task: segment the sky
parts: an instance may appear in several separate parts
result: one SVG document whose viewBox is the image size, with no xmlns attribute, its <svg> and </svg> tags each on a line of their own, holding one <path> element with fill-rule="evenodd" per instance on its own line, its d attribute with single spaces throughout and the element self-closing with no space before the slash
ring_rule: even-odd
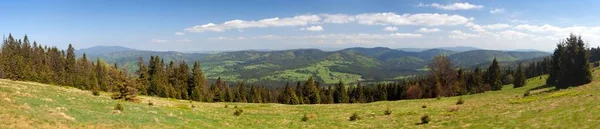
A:
<svg viewBox="0 0 600 129">
<path fill-rule="evenodd" d="M 567 1 L 563 0 L 490 0 L 482 1 L 448 0 L 425 1 L 421 0 L 311 0 L 294 1 L 290 0 L 176 0 L 58 0 L 54 1 L 42 0 L 19 0 L 0 2 L 0 33 L 21 38 L 25 35 L 41 44 L 65 48 L 70 42 L 77 48 L 87 48 L 95 46 L 121 46 L 144 50 L 167 51 L 215 51 L 261 49 L 275 50 L 309 48 L 318 48 L 327 49 L 357 47 L 424 48 L 467 46 L 496 50 L 535 49 L 545 51 L 553 50 L 555 45 L 572 33 L 579 35 L 591 46 L 600 46 L 600 13 L 600 1 L 590 0 Z"/>
</svg>

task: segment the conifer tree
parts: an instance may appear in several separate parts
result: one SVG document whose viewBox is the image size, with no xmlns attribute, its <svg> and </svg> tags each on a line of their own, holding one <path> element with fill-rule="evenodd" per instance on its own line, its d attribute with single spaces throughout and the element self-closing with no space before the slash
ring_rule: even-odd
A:
<svg viewBox="0 0 600 129">
<path fill-rule="evenodd" d="M 150 76 L 148 72 L 148 67 L 146 66 L 142 57 L 139 57 L 138 62 L 138 71 L 136 72 L 138 76 L 137 80 L 139 84 L 139 86 L 138 88 L 140 92 L 140 94 L 145 95 L 149 94 L 148 93 L 148 88 L 150 84 L 149 82 Z M 98 61 L 99 63 L 99 60 Z"/>
<path fill-rule="evenodd" d="M 305 96 L 306 101 L 310 104 L 319 104 L 321 100 L 320 95 L 319 88 L 318 88 L 316 83 L 312 76 L 305 82 L 305 93 L 304 93 L 306 97 Z"/>
<path fill-rule="evenodd" d="M 521 63 L 519 63 L 516 71 L 515 72 L 514 80 L 513 84 L 515 88 L 521 87 L 525 85 L 525 81 L 526 79 L 524 71 Z"/>
<path fill-rule="evenodd" d="M 499 65 L 495 57 L 492 63 L 488 68 L 487 73 L 487 79 L 488 85 L 489 83 L 492 88 L 492 90 L 496 90 L 494 91 L 500 90 L 502 89 L 501 76 L 500 66 Z"/>
<path fill-rule="evenodd" d="M 335 91 L 333 97 L 334 95 L 334 102 L 337 103 L 348 103 L 349 101 L 348 91 L 347 91 L 346 87 L 342 81 L 341 79 L 336 86 Z"/>
</svg>

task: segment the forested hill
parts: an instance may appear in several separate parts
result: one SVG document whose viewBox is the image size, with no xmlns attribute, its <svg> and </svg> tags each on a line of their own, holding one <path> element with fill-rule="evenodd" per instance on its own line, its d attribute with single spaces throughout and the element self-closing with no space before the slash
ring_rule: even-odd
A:
<svg viewBox="0 0 600 129">
<path fill-rule="evenodd" d="M 94 47 L 75 51 L 79 54 L 86 53 L 91 60 L 99 57 L 110 63 L 116 63 L 132 72 L 137 69 L 136 64 L 140 56 L 147 61 L 151 55 L 162 57 L 166 61 L 184 61 L 190 63 L 196 60 L 201 61 L 204 70 L 209 79 L 221 78 L 226 80 L 233 81 L 245 80 L 249 82 L 273 82 L 296 81 L 304 80 L 312 75 L 318 80 L 325 83 L 334 83 L 341 79 L 346 82 L 353 82 L 359 80 L 377 81 L 398 79 L 417 74 L 424 73 L 428 70 L 426 66 L 433 57 L 441 54 L 448 55 L 452 62 L 464 68 L 471 68 L 483 64 L 489 64 L 495 56 L 502 63 L 512 63 L 521 60 L 525 60 L 548 56 L 550 53 L 537 51 L 523 52 L 484 50 L 474 50 L 461 52 L 443 49 L 430 49 L 416 52 L 412 52 L 382 47 L 370 48 L 350 48 L 330 52 L 317 49 L 300 49 L 276 51 L 239 51 L 215 53 L 214 54 L 202 53 L 162 52 L 138 50 L 121 47 Z"/>
</svg>

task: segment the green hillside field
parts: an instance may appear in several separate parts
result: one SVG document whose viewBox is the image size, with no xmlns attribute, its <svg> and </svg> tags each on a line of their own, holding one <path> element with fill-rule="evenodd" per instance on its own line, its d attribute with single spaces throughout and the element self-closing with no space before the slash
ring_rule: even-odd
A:
<svg viewBox="0 0 600 129">
<path fill-rule="evenodd" d="M 587 85 L 560 90 L 544 86 L 546 76 L 535 77 L 528 80 L 526 86 L 514 89 L 512 85 L 506 85 L 502 91 L 491 91 L 480 94 L 434 99 L 387 101 L 362 104 L 344 104 L 292 105 L 270 104 L 230 103 L 202 103 L 144 96 L 140 96 L 140 103 L 124 102 L 110 99 L 110 93 L 101 93 L 101 96 L 93 96 L 91 92 L 68 87 L 26 82 L 22 82 L 7 80 L 0 80 L 0 128 L 242 128 L 398 128 L 488 128 L 492 127 L 509 128 L 600 128 L 600 69 L 595 69 L 593 82 Z M 427 124 L 420 124 L 420 117 L 427 113 L 432 120 Z M 118 102 L 124 105 L 124 111 L 120 112 L 113 109 Z M 357 113 L 361 119 L 354 121 L 348 120 L 352 113 Z M 239 116 L 232 115 L 238 109 L 242 109 L 243 113 Z M 391 116 L 384 115 L 384 111 L 389 108 L 392 112 Z M 464 104 L 456 105 L 458 98 L 464 99 Z M 310 119 L 306 122 L 300 121 L 305 114 Z M 524 93 L 529 90 L 531 94 L 527 97 L 523 97 Z M 149 106 L 149 102 L 153 102 L 153 106 Z"/>
</svg>

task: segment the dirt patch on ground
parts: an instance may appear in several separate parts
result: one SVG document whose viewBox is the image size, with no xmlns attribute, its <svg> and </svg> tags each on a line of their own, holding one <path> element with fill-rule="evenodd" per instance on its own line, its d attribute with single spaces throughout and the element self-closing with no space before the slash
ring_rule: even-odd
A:
<svg viewBox="0 0 600 129">
<path fill-rule="evenodd" d="M 68 120 L 72 120 L 72 121 L 76 120 L 75 118 L 64 113 L 65 112 L 69 111 L 66 108 L 62 107 L 58 107 L 54 109 L 51 109 L 49 112 L 49 113 L 54 116 L 63 118 Z"/>
</svg>

